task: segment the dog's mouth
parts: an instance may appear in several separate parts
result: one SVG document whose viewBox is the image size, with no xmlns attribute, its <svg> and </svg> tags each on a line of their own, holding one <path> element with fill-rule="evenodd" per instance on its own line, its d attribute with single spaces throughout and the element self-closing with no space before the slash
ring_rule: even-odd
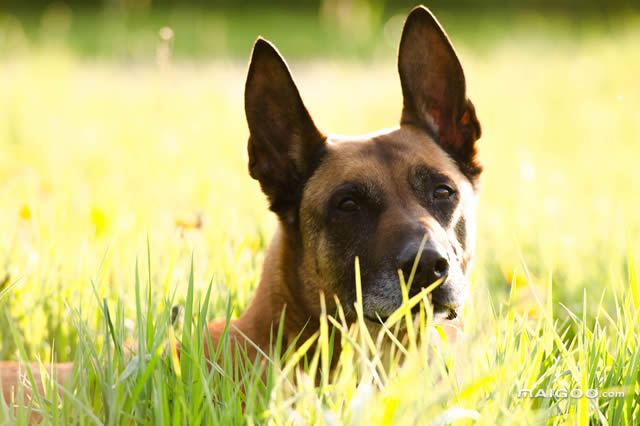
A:
<svg viewBox="0 0 640 426">
<path fill-rule="evenodd" d="M 378 316 L 378 315 L 375 317 L 369 316 L 371 315 L 363 314 L 364 318 L 372 323 L 381 324 L 385 323 L 389 317 L 390 316 Z"/>
<path fill-rule="evenodd" d="M 449 320 L 455 320 L 458 316 L 457 309 L 441 305 L 434 305 L 434 314 L 444 319 Z M 381 316 L 376 313 L 373 315 L 363 314 L 364 318 L 371 322 L 378 324 L 384 324 L 388 320 L 389 316 Z M 417 305 L 412 308 L 411 312 L 413 317 L 419 314 L 420 309 L 421 308 Z M 440 316 L 444 314 L 447 316 Z"/>
</svg>

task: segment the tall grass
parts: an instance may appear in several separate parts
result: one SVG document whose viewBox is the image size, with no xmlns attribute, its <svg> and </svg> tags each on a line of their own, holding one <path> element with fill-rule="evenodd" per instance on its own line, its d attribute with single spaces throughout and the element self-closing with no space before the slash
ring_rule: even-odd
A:
<svg viewBox="0 0 640 426">
<path fill-rule="evenodd" d="M 357 274 L 356 322 L 347 324 L 340 306 L 336 316 L 328 315 L 323 305 L 319 330 L 295 349 L 282 347 L 282 328 L 274 336 L 274 350 L 251 361 L 240 347 L 234 356 L 223 332 L 223 343 L 209 362 L 204 355 L 204 347 L 212 344 L 201 331 L 205 330 L 212 285 L 201 300 L 194 298 L 193 268 L 189 275 L 182 336 L 174 327 L 171 312 L 172 300 L 159 301 L 153 296 L 150 266 L 146 294 L 142 293 L 138 269 L 135 273 L 136 337 L 132 355 L 126 355 L 127 337 L 121 301 L 113 311 L 96 293 L 103 345 L 97 345 L 96 332 L 88 327 L 81 310 L 74 310 L 73 317 L 79 341 L 71 383 L 63 387 L 48 380 L 45 395 L 35 397 L 33 405 L 19 406 L 15 412 L 0 402 L 0 413 L 7 423 L 26 424 L 35 412 L 48 424 L 237 424 L 241 423 L 310 424 L 444 424 L 458 419 L 490 424 L 520 424 L 525 419 L 529 423 L 634 424 L 640 408 L 637 382 L 640 372 L 639 330 L 634 295 L 639 285 L 633 265 L 629 282 L 611 282 L 611 290 L 616 296 L 616 314 L 611 316 L 603 309 L 602 300 L 589 302 L 585 292 L 582 318 L 567 310 L 571 319 L 563 323 L 554 320 L 550 302 L 540 307 L 545 314 L 536 320 L 514 312 L 508 304 L 497 308 L 509 313 L 481 319 L 490 325 L 482 333 L 468 334 L 453 346 L 432 329 L 437 326 L 430 311 L 423 309 L 433 285 L 405 302 L 382 326 L 373 331 L 362 316 L 361 283 Z M 587 303 L 594 303 L 598 314 L 592 328 L 586 322 Z M 21 347 L 21 338 L 11 324 L 15 345 Z M 420 313 L 413 319 L 411 309 L 422 301 Z M 337 360 L 331 360 L 338 341 L 341 347 Z M 32 375 L 26 387 L 36 388 Z M 575 337 L 566 338 L 569 328 Z M 586 395 L 576 398 L 578 389 Z M 180 344 L 180 357 L 175 348 Z"/>
</svg>

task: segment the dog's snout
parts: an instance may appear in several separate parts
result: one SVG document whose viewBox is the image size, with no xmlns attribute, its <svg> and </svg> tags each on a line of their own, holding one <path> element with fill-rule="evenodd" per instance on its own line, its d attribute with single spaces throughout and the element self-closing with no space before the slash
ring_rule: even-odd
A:
<svg viewBox="0 0 640 426">
<path fill-rule="evenodd" d="M 432 247 L 425 247 L 420 254 L 412 283 L 412 293 L 416 293 L 423 288 L 427 287 L 439 279 L 445 277 L 449 271 L 449 263 L 446 257 L 438 250 Z M 419 246 L 409 245 L 400 254 L 397 259 L 397 267 L 402 270 L 405 280 L 409 279 L 412 270 L 419 253 Z"/>
<path fill-rule="evenodd" d="M 418 260 L 413 280 L 412 281 L 409 296 L 412 297 L 419 293 L 422 289 L 426 288 L 440 279 L 444 278 L 443 282 L 431 291 L 430 296 L 431 301 L 435 313 L 449 312 L 451 315 L 455 315 L 455 311 L 461 304 L 463 292 L 456 288 L 456 283 L 446 279 L 450 271 L 450 264 L 445 254 L 432 245 L 428 244 L 422 251 Z M 405 247 L 397 258 L 397 267 L 402 270 L 405 280 L 408 280 L 417 258 L 419 251 L 419 245 L 411 244 Z"/>
</svg>

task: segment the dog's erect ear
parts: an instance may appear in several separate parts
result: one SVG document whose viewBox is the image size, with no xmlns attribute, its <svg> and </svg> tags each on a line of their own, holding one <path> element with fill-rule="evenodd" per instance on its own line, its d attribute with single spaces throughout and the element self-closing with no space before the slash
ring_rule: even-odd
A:
<svg viewBox="0 0 640 426">
<path fill-rule="evenodd" d="M 324 151 L 326 137 L 317 128 L 302 101 L 301 97 L 284 60 L 274 46 L 262 38 L 258 38 L 254 45 L 245 88 L 245 109 L 250 135 L 248 144 L 249 170 L 251 176 L 260 182 L 263 191 L 268 197 L 272 208 L 286 223 L 295 220 L 292 210 L 299 204 L 304 185 L 315 169 Z"/>
<path fill-rule="evenodd" d="M 467 98 L 464 72 L 455 52 L 446 34 L 434 16 L 424 6 L 418 6 L 411 11 L 404 25 L 398 56 L 398 65 L 403 95 L 403 107 L 401 124 L 410 124 L 424 128 L 436 137 L 436 141 L 458 162 L 463 172 L 474 178 L 480 173 L 481 168 L 476 159 L 475 141 L 480 137 L 481 131 L 473 105 Z"/>
</svg>

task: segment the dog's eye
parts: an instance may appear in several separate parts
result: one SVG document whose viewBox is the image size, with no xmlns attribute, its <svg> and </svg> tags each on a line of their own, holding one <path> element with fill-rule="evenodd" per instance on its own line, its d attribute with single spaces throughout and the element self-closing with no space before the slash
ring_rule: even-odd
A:
<svg viewBox="0 0 640 426">
<path fill-rule="evenodd" d="M 341 210 L 345 212 L 352 212 L 356 211 L 360 208 L 356 201 L 351 198 L 345 198 L 339 202 L 338 207 Z"/>
<path fill-rule="evenodd" d="M 451 197 L 454 193 L 453 189 L 446 185 L 438 185 L 440 186 L 436 187 L 433 193 L 433 197 L 436 199 L 447 199 Z"/>
</svg>

